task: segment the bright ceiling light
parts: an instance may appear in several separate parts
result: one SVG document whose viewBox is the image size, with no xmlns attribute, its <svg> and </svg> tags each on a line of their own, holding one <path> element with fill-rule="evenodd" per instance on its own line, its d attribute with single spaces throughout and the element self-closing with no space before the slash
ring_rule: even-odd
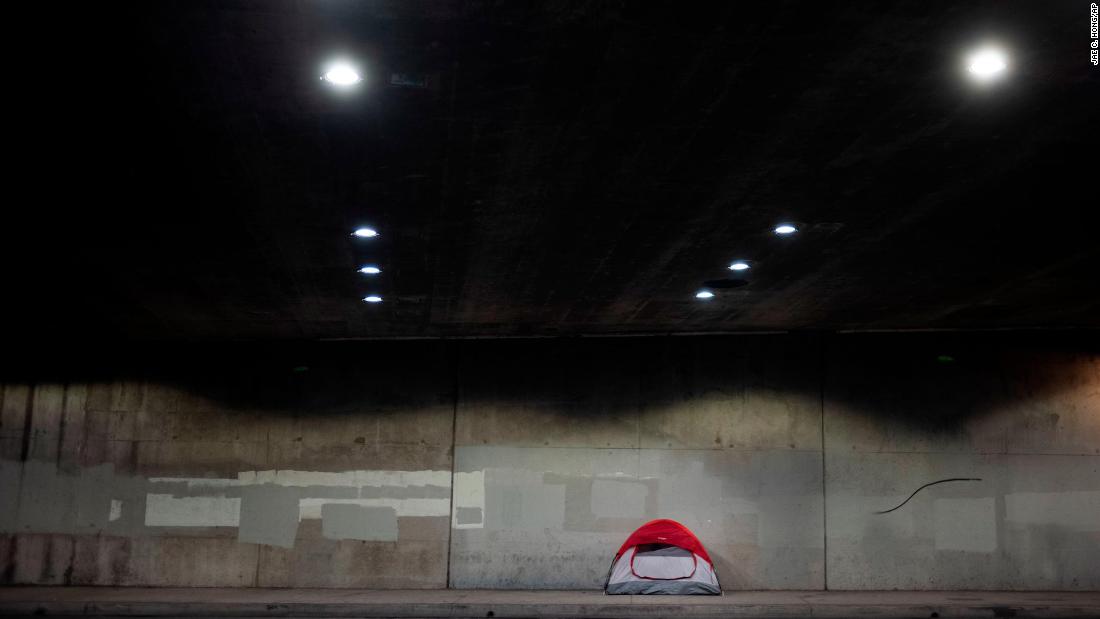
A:
<svg viewBox="0 0 1100 619">
<path fill-rule="evenodd" d="M 736 261 L 729 265 L 728 269 L 734 271 L 742 271 L 747 270 L 751 267 L 747 262 L 743 261 Z"/>
<path fill-rule="evenodd" d="M 695 294 L 696 298 L 705 300 L 713 298 L 715 296 L 714 293 L 708 290 L 702 290 Z"/>
<path fill-rule="evenodd" d="M 367 265 L 359 269 L 359 272 L 365 274 L 372 275 L 381 273 L 381 269 L 379 267 L 371 265 Z"/>
<path fill-rule="evenodd" d="M 362 238 L 369 238 L 378 236 L 378 232 L 372 228 L 366 227 L 356 229 L 353 233 L 354 236 Z"/>
<path fill-rule="evenodd" d="M 969 72 L 977 79 L 985 81 L 996 77 L 1004 72 L 1007 67 L 1007 58 L 1004 52 L 999 49 L 991 47 L 987 47 L 978 50 L 969 56 L 967 60 L 967 67 Z"/>
<path fill-rule="evenodd" d="M 788 224 L 782 224 L 775 227 L 774 230 L 775 233 L 781 235 L 788 235 L 793 233 L 797 231 L 797 229 L 794 225 Z"/>
<path fill-rule="evenodd" d="M 368 303 L 381 303 L 383 300 L 381 296 L 375 295 L 369 295 L 362 300 Z"/>
<path fill-rule="evenodd" d="M 326 70 L 321 79 L 337 86 L 345 87 L 354 85 L 362 81 L 362 77 L 353 65 L 343 62 L 339 62 L 332 65 Z"/>
</svg>

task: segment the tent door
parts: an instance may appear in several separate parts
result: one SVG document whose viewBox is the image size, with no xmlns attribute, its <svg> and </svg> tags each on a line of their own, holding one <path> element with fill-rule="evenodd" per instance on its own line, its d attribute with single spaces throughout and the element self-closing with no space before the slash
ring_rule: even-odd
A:
<svg viewBox="0 0 1100 619">
<path fill-rule="evenodd" d="M 646 544 L 634 547 L 630 562 L 631 573 L 637 578 L 649 580 L 678 580 L 691 578 L 695 573 L 697 568 L 696 557 L 691 551 L 678 547 L 659 544 Z"/>
</svg>

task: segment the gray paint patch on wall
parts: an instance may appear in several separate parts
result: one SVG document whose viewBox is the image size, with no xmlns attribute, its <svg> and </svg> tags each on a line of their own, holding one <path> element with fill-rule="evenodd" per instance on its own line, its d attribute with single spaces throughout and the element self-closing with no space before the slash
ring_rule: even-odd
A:
<svg viewBox="0 0 1100 619">
<path fill-rule="evenodd" d="M 325 538 L 337 540 L 346 539 L 366 541 L 398 541 L 398 524 L 396 510 L 392 507 L 329 503 L 322 506 L 322 534 Z"/>
<path fill-rule="evenodd" d="M 993 553 L 997 548 L 997 529 L 995 501 L 991 496 L 983 498 L 940 498 L 934 500 L 935 527 L 934 542 L 936 550 L 948 550 L 985 553 Z"/>
<path fill-rule="evenodd" d="M 115 480 L 113 464 L 104 464 L 81 470 L 80 481 L 74 486 L 75 528 L 80 533 L 94 533 L 107 527 L 112 513 L 112 499 L 123 494 L 111 492 Z M 120 510 L 115 520 L 121 516 Z"/>
<path fill-rule="evenodd" d="M 293 547 L 297 534 L 299 519 L 299 492 L 297 488 L 280 486 L 272 484 L 262 485 L 242 488 L 238 541 L 242 542 L 271 545 L 287 548 Z"/>
<path fill-rule="evenodd" d="M 1022 492 L 1005 495 L 1006 511 L 1006 520 L 1017 526 L 1035 525 L 1060 527 L 1073 531 L 1100 531 L 1100 490 L 1091 491 L 1039 492 Z"/>
<path fill-rule="evenodd" d="M 16 530 L 17 515 L 21 485 L 22 463 L 0 460 L 0 532 L 11 532 Z"/>
<path fill-rule="evenodd" d="M 48 531 L 67 532 L 72 530 L 72 505 L 74 498 L 73 488 L 75 483 L 72 477 L 59 475 L 55 463 L 28 461 L 23 464 L 21 495 L 18 505 L 18 517 L 17 526 L 19 530 L 33 530 L 37 528 Z"/>
<path fill-rule="evenodd" d="M 481 508 L 471 507 L 456 507 L 456 522 L 458 525 L 471 524 L 481 524 L 483 521 L 483 513 Z"/>
<path fill-rule="evenodd" d="M 639 518 L 645 515 L 646 500 L 649 490 L 645 484 L 632 481 L 625 481 L 597 479 L 593 481 L 591 493 L 591 510 L 596 517 L 615 518 Z"/>
<path fill-rule="evenodd" d="M 500 505 L 501 523 L 504 528 L 519 528 L 523 520 L 523 503 L 524 493 L 519 487 L 505 487 L 500 490 Z"/>
<path fill-rule="evenodd" d="M 563 527 L 565 503 L 565 490 L 563 486 L 543 483 L 543 472 L 526 470 L 518 468 L 490 468 L 485 471 L 485 491 L 486 495 L 485 526 L 489 529 L 523 529 L 532 530 L 559 529 Z"/>
</svg>

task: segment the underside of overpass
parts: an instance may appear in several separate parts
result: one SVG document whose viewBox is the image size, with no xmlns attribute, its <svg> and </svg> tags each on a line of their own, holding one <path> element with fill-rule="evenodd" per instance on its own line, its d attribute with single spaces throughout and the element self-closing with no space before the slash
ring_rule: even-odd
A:
<svg viewBox="0 0 1100 619">
<path fill-rule="evenodd" d="M 622 540 L 647 521 L 664 517 L 685 524 L 706 548 L 724 590 L 1093 591 L 1100 589 L 1100 306 L 1096 163 L 1100 74 L 1090 59 L 1089 2 L 702 3 L 399 1 L 369 2 L 150 2 L 83 6 L 60 25 L 64 70 L 29 69 L 25 117 L 40 119 L 38 137 L 21 146 L 18 178 L 35 197 L 6 214 L 0 360 L 0 584 L 143 587 L 600 590 Z M 9 590 L 0 611 L 34 612 L 35 595 Z M 929 598 L 903 612 L 950 612 Z M 458 598 L 441 596 L 433 613 L 454 613 Z M 564 614 L 596 613 L 581 597 Z M 859 602 L 822 613 L 859 613 Z"/>
</svg>

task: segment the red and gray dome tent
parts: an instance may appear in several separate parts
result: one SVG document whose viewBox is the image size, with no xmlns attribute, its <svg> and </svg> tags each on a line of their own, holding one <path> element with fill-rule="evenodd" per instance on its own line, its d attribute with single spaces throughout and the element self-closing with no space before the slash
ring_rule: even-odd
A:
<svg viewBox="0 0 1100 619">
<path fill-rule="evenodd" d="M 648 522 L 631 534 L 617 552 L 611 566 L 605 586 L 605 594 L 721 594 L 721 588 L 710 557 L 697 537 L 683 525 L 673 520 L 659 519 Z"/>
</svg>

